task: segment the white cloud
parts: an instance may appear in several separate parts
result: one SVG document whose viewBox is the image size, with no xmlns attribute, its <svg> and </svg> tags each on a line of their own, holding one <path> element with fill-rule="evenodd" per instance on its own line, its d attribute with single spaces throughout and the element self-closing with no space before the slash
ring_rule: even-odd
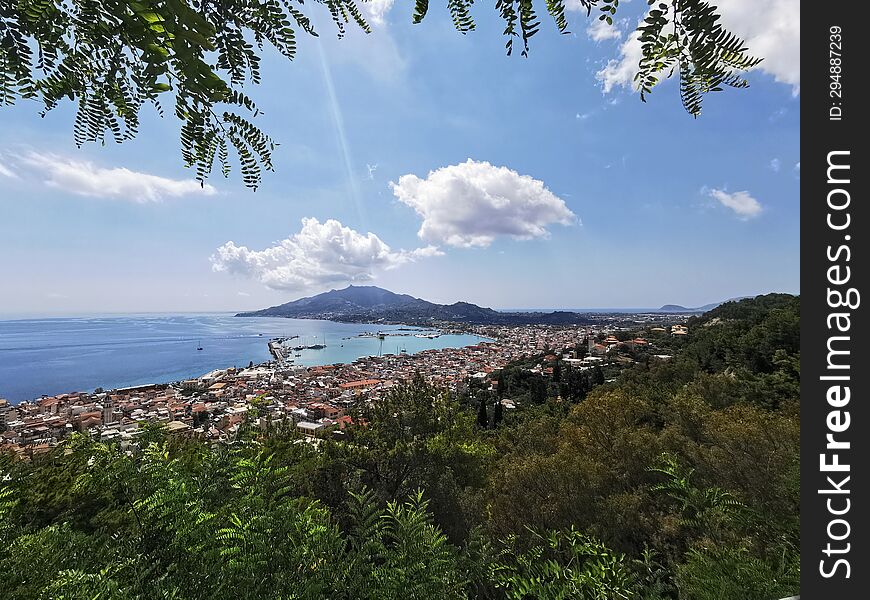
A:
<svg viewBox="0 0 870 600">
<path fill-rule="evenodd" d="M 761 204 L 746 191 L 740 191 L 731 193 L 718 189 L 712 189 L 708 191 L 709 196 L 713 198 L 723 205 L 731 210 L 742 219 L 749 219 L 758 216 L 763 210 Z"/>
<path fill-rule="evenodd" d="M 30 152 L 20 161 L 46 184 L 74 194 L 94 197 L 127 200 L 140 203 L 156 202 L 168 197 L 178 197 L 194 195 L 213 195 L 217 192 L 214 187 L 208 184 L 204 186 L 192 179 L 172 179 L 130 170 L 122 167 L 110 168 L 99 167 L 88 161 L 76 160 L 55 155 Z"/>
<path fill-rule="evenodd" d="M 779 172 L 781 168 L 781 162 L 778 158 L 774 158 L 770 161 L 769 165 L 770 169 L 775 172 Z"/>
<path fill-rule="evenodd" d="M 594 14 L 590 17 L 591 21 L 586 30 L 588 37 L 594 41 L 599 42 L 612 39 L 619 39 L 623 36 L 621 32 L 616 26 L 609 24 L 606 21 L 598 19 Z"/>
<path fill-rule="evenodd" d="M 640 33 L 635 29 L 620 47 L 620 59 L 612 59 L 600 70 L 596 73 L 596 77 L 601 83 L 604 94 L 610 93 L 615 87 L 637 88 L 633 79 L 638 71 L 638 64 L 642 56 L 642 46 L 639 39 Z"/>
<path fill-rule="evenodd" d="M 547 226 L 555 223 L 570 224 L 576 221 L 576 216 L 569 210 L 564 201 L 548 190 L 541 181 L 510 169 L 468 159 L 466 162 L 430 171 L 425 180 L 411 174 L 400 176 L 398 183 L 390 182 L 393 193 L 401 202 L 413 208 L 424 219 L 418 234 L 422 240 L 460 247 L 488 247 L 497 237 L 506 236 L 516 239 L 528 239 L 548 237 Z"/>
<path fill-rule="evenodd" d="M 792 86 L 795 95 L 799 94 L 800 82 L 800 0 L 768 0 L 761 2 L 754 0 L 719 0 L 723 25 L 745 40 L 751 54 L 765 58 L 757 68 L 772 75 L 778 81 Z"/>
<path fill-rule="evenodd" d="M 18 176 L 9 168 L 2 162 L 0 162 L 0 175 L 10 178 L 14 179 L 18 179 Z"/>
<path fill-rule="evenodd" d="M 361 5 L 365 14 L 369 17 L 367 20 L 372 23 L 379 25 L 385 24 L 385 16 L 391 9 L 394 3 L 394 0 L 369 0 L 367 1 L 363 1 Z"/>
<path fill-rule="evenodd" d="M 394 251 L 374 233 L 362 234 L 332 219 L 321 223 L 315 218 L 304 218 L 300 231 L 264 250 L 256 251 L 230 241 L 220 247 L 210 259 L 214 271 L 231 273 L 254 279 L 272 289 L 289 290 L 317 290 L 333 284 L 373 280 L 376 269 L 390 269 L 414 260 L 444 254 L 432 246 L 409 251 Z"/>
<path fill-rule="evenodd" d="M 800 92 L 800 0 L 769 0 L 763 3 L 752 0 L 720 0 L 718 4 L 724 27 L 745 40 L 750 54 L 765 59 L 755 68 L 773 76 L 776 81 L 790 85 L 795 95 Z M 609 93 L 616 87 L 632 88 L 642 51 L 639 35 L 635 30 L 621 46 L 618 58 L 609 61 L 596 75 L 605 93 Z"/>
</svg>

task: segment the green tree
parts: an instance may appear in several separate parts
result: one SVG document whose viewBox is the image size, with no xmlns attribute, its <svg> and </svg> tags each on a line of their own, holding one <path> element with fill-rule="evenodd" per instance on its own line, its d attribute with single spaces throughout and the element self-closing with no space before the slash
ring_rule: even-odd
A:
<svg viewBox="0 0 870 600">
<path fill-rule="evenodd" d="M 601 366 L 596 365 L 592 372 L 592 376 L 590 381 L 590 385 L 594 387 L 594 386 L 601 385 L 605 383 L 605 377 Z"/>
<path fill-rule="evenodd" d="M 487 429 L 489 425 L 489 417 L 487 407 L 486 399 L 482 398 L 479 403 L 477 418 L 477 425 L 482 429 Z"/>
<path fill-rule="evenodd" d="M 500 400 L 496 399 L 494 407 L 493 419 L 493 423 L 494 427 L 498 427 L 498 426 L 503 420 L 503 406 Z"/>
<path fill-rule="evenodd" d="M 201 444 L 174 450 L 165 442 L 152 444 L 138 456 L 128 456 L 117 446 L 78 438 L 56 457 L 55 469 L 66 469 L 75 481 L 69 487 L 86 496 L 97 496 L 99 517 L 88 524 L 69 517 L 85 505 L 72 505 L 69 512 L 45 527 L 34 523 L 28 513 L 30 499 L 13 500 L 33 479 L 32 465 L 0 460 L 0 571 L 4 596 L 23 600 L 53 598 L 228 600 L 272 597 L 316 600 L 325 597 L 353 599 L 465 598 L 466 581 L 459 563 L 459 553 L 435 524 L 421 491 L 400 501 L 383 504 L 367 490 L 350 496 L 344 530 L 322 504 L 294 493 L 292 470 L 273 453 L 254 444 L 228 451 L 216 450 Z"/>
<path fill-rule="evenodd" d="M 360 416 L 366 425 L 350 428 L 347 443 L 336 448 L 336 452 L 342 453 L 348 467 L 348 484 L 352 488 L 358 482 L 372 489 L 383 502 L 398 501 L 421 489 L 425 491 L 438 524 L 452 540 L 462 539 L 467 535 L 472 519 L 477 518 L 470 503 L 466 504 L 466 489 L 482 488 L 494 449 L 486 440 L 478 436 L 474 409 L 464 408 L 448 393 L 431 385 L 418 376 L 408 384 L 394 389 L 365 408 Z M 481 404 L 487 404 L 483 395 Z"/>
<path fill-rule="evenodd" d="M 511 600 L 524 600 L 530 598 L 541 600 L 556 600 L 565 598 L 592 599 L 631 598 L 634 594 L 636 579 L 624 555 L 614 552 L 598 541 L 573 529 L 563 531 L 553 531 L 543 535 L 534 533 L 535 543 L 528 551 L 517 552 L 507 549 L 493 566 L 493 579 L 498 587 L 504 590 L 505 596 Z"/>
<path fill-rule="evenodd" d="M 546 380 L 542 377 L 534 377 L 529 380 L 530 384 L 529 392 L 531 401 L 535 404 L 541 404 L 545 402 L 547 398 L 548 386 Z"/>
<path fill-rule="evenodd" d="M 78 105 L 73 130 L 76 143 L 129 140 L 138 132 L 141 107 L 149 103 L 161 116 L 168 109 L 180 122 L 181 155 L 185 165 L 195 168 L 197 178 L 203 182 L 217 166 L 226 177 L 232 167 L 231 152 L 236 155 L 244 183 L 255 189 L 260 183 L 263 169 L 271 170 L 275 143 L 252 121 L 259 113 L 255 103 L 243 90 L 245 85 L 261 82 L 260 64 L 265 43 L 291 61 L 296 55 L 299 34 L 317 35 L 311 20 L 314 10 L 325 9 L 341 37 L 350 25 L 371 32 L 355 0 L 323 0 L 307 5 L 298 0 L 224 0 L 219 3 L 199 0 L 0 0 L 0 104 L 13 104 L 24 98 L 41 102 L 46 113 L 67 99 Z M 741 73 L 760 61 L 747 55 L 744 42 L 722 27 L 715 7 L 703 0 L 648 0 L 652 8 L 639 28 L 643 51 L 636 80 L 643 100 L 661 80 L 679 73 L 681 102 L 694 117 L 700 113 L 702 97 L 725 86 L 747 87 Z M 543 26 L 533 0 L 497 0 L 495 8 L 505 24 L 506 52 L 511 55 L 516 40 L 522 43 L 522 55 L 528 55 L 530 40 Z M 455 28 L 464 35 L 475 29 L 470 0 L 446 0 Z M 580 0 L 589 13 L 612 24 L 619 0 Z M 546 9 L 560 33 L 567 33 L 566 0 L 547 0 Z M 419 24 L 428 13 L 429 0 L 416 0 L 412 20 Z"/>
</svg>

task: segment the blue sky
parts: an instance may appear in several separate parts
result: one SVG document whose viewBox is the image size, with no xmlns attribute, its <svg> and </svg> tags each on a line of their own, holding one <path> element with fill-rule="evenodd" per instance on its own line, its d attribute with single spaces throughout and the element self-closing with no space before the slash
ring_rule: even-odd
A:
<svg viewBox="0 0 870 600">
<path fill-rule="evenodd" d="M 504 55 L 501 23 L 490 6 L 475 6 L 478 30 L 464 37 L 453 30 L 445 8 L 436 5 L 422 25 L 410 25 L 411 5 L 377 0 L 383 19 L 368 37 L 356 32 L 338 41 L 320 11 L 320 39 L 304 38 L 293 64 L 267 52 L 262 85 L 249 90 L 264 113 L 258 123 L 281 144 L 258 192 L 245 190 L 236 173 L 227 180 L 217 175 L 203 191 L 180 162 L 176 121 L 146 112 L 138 139 L 121 145 L 75 147 L 72 141 L 72 109 L 66 105 L 39 119 L 36 103 L 0 109 L 0 277 L 4 283 L 0 314 L 26 314 L 238 310 L 264 307 L 349 283 L 372 284 L 439 302 L 465 300 L 492 307 L 649 307 L 669 303 L 693 305 L 770 291 L 799 292 L 799 45 L 796 0 L 776 0 L 757 12 L 744 0 L 722 2 L 725 20 L 768 60 L 749 76 L 751 88 L 708 96 L 700 119 L 684 113 L 673 81 L 660 85 L 645 105 L 626 84 L 625 69 L 633 64 L 630 34 L 646 3 L 622 4 L 616 30 L 589 32 L 584 12 L 570 13 L 571 35 L 559 36 L 546 18 L 527 58 Z"/>
</svg>

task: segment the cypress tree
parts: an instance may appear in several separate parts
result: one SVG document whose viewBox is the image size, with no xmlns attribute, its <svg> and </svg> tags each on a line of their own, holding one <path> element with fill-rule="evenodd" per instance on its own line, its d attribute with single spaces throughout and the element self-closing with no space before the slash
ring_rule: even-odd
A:
<svg viewBox="0 0 870 600">
<path fill-rule="evenodd" d="M 598 385 L 605 383 L 605 379 L 602 368 L 600 366 L 596 366 L 593 372 L 594 374 L 592 380 L 593 386 Z"/>
<path fill-rule="evenodd" d="M 496 428 L 503 419 L 503 407 L 501 401 L 496 401 L 494 408 L 493 424 Z"/>
<path fill-rule="evenodd" d="M 477 422 L 478 426 L 484 429 L 488 428 L 489 423 L 489 419 L 488 415 L 487 406 L 485 399 L 481 399 L 479 405 L 479 409 L 477 417 Z"/>
</svg>

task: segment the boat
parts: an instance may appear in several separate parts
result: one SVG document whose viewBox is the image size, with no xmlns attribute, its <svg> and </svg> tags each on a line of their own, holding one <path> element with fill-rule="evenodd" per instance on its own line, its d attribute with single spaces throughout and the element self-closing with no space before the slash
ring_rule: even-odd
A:
<svg viewBox="0 0 870 600">
<path fill-rule="evenodd" d="M 197 351 L 202 351 L 203 349 L 201 342 L 202 341 L 200 341 L 197 348 Z"/>
</svg>

